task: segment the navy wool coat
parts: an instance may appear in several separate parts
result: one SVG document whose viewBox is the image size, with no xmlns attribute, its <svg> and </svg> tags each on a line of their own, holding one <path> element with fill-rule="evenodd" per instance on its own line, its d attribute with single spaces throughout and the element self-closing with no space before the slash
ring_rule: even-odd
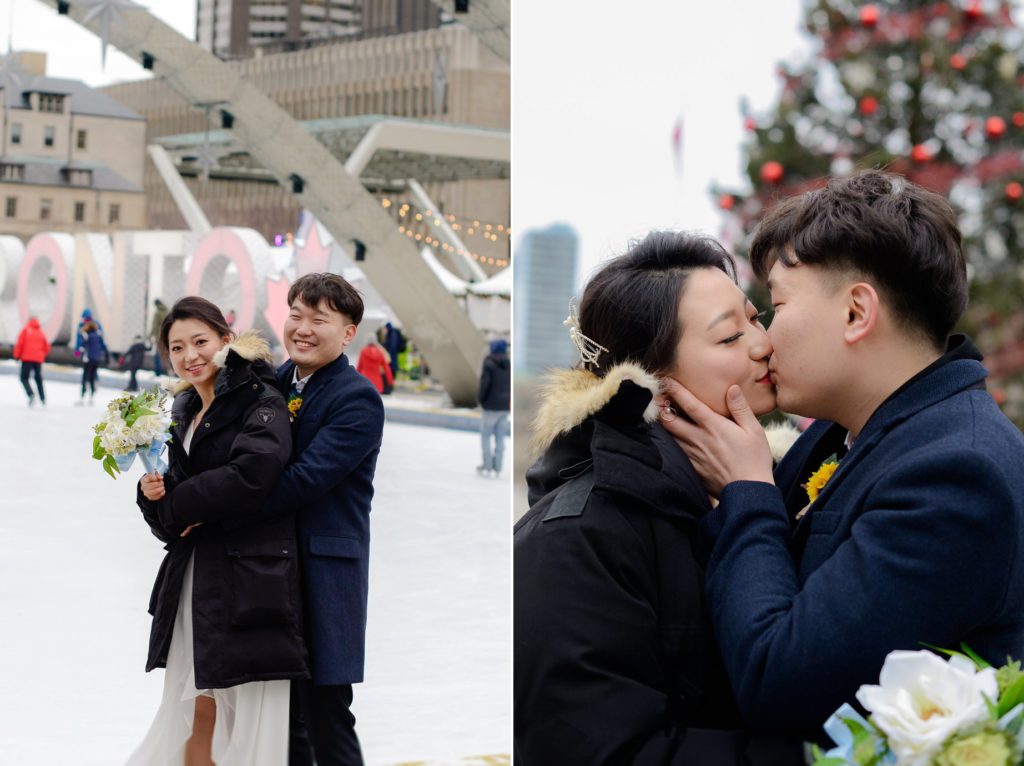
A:
<svg viewBox="0 0 1024 766">
<path fill-rule="evenodd" d="M 819 420 L 800 438 L 776 469 L 776 486 L 758 482 L 735 482 L 724 488 L 718 509 L 705 518 L 705 531 L 715 543 L 707 567 L 706 590 L 721 651 L 742 711 L 750 723 L 801 738 L 822 740 L 821 724 L 844 702 L 852 702 L 859 685 L 877 682 L 885 656 L 894 649 L 921 650 L 923 643 L 954 649 L 964 642 L 995 665 L 1024 655 L 1024 436 L 1000 411 L 983 386 L 987 373 L 970 341 L 957 335 L 946 355 L 900 388 L 876 410 L 807 514 L 794 525 L 792 518 L 808 501 L 800 485 L 841 445 L 847 433 L 838 425 Z"/>
<path fill-rule="evenodd" d="M 292 425 L 293 456 L 264 506 L 264 514 L 296 512 L 309 653 L 313 680 L 318 685 L 350 684 L 363 681 L 367 608 L 371 502 L 373 495 L 373 479 L 383 431 L 384 411 L 381 397 L 371 382 L 355 370 L 344 355 L 315 372 L 304 387 L 301 406 Z M 295 367 L 289 360 L 276 371 L 282 391 L 289 391 Z"/>
</svg>

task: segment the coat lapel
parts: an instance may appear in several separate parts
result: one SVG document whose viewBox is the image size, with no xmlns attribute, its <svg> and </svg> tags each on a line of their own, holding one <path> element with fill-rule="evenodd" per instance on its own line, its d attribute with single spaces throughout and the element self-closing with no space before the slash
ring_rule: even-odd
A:
<svg viewBox="0 0 1024 766">
<path fill-rule="evenodd" d="M 328 385 L 330 380 L 341 374 L 349 364 L 347 358 L 343 353 L 334 361 L 314 372 L 304 388 L 301 396 L 302 404 L 293 421 L 293 427 L 308 409 L 312 400 Z M 288 361 L 280 368 L 278 374 L 278 379 L 287 400 L 289 394 L 295 366 L 293 362 Z"/>
<path fill-rule="evenodd" d="M 893 428 L 925 409 L 967 389 L 983 387 L 987 371 L 981 363 L 973 358 L 953 358 L 927 373 L 912 379 L 887 399 L 870 418 L 848 453 L 840 462 L 838 468 L 805 515 L 798 521 L 792 540 L 792 548 L 795 558 L 799 559 L 808 536 L 812 516 L 823 511 L 832 495 L 838 491 L 845 477 L 855 469 L 857 465 Z M 804 467 L 805 471 L 789 490 L 786 509 L 790 509 L 789 499 L 795 492 L 804 493 L 800 486 L 835 449 L 829 438 L 846 432 L 835 423 L 818 443 L 825 445 L 825 452 L 814 447 Z"/>
</svg>

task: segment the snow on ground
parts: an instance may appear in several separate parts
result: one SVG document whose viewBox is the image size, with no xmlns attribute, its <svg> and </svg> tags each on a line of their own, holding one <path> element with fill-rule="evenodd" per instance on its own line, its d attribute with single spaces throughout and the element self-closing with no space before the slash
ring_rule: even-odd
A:
<svg viewBox="0 0 1024 766">
<path fill-rule="evenodd" d="M 123 762 L 148 727 L 159 700 L 164 671 L 144 672 L 150 620 L 145 608 L 163 551 L 142 520 L 134 501 L 138 467 L 113 482 L 91 457 L 91 428 L 116 390 L 101 388 L 94 406 L 73 406 L 79 391 L 72 383 L 47 382 L 48 407 L 29 409 L 16 375 L 0 375 L 0 702 L 0 759 L 3 763 L 72 766 L 109 766 Z M 510 492 L 508 481 L 476 477 L 480 439 L 473 433 L 388 423 L 378 464 L 372 525 L 371 570 L 366 682 L 355 687 L 354 711 L 368 766 L 401 763 L 509 763 L 511 723 Z"/>
</svg>

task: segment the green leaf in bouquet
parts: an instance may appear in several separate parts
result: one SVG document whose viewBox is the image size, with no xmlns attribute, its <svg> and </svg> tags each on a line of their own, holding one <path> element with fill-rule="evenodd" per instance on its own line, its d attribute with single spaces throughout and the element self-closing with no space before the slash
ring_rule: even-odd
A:
<svg viewBox="0 0 1024 766">
<path fill-rule="evenodd" d="M 842 758 L 834 757 L 826 757 L 818 745 L 812 745 L 812 753 L 814 760 L 811 766 L 847 766 L 846 762 Z"/>
<path fill-rule="evenodd" d="M 992 666 L 971 649 L 967 644 L 962 642 L 961 644 L 961 648 L 968 657 L 975 662 L 979 669 L 984 669 Z"/>
<path fill-rule="evenodd" d="M 132 427 L 139 418 L 148 415 L 153 415 L 157 414 L 156 412 L 147 408 L 142 408 L 133 411 L 128 414 L 125 419 L 126 426 Z"/>
<path fill-rule="evenodd" d="M 842 722 L 847 726 L 853 736 L 853 761 L 860 766 L 879 766 L 882 757 L 875 731 L 865 726 L 855 719 L 851 718 L 841 718 Z"/>
<path fill-rule="evenodd" d="M 112 456 L 108 454 L 103 460 L 102 464 L 104 469 L 112 478 L 116 479 L 116 475 L 120 473 L 119 469 L 116 462 Z"/>
<path fill-rule="evenodd" d="M 996 717 L 1001 717 L 1010 711 L 1018 704 L 1024 701 L 1024 675 L 1019 675 L 1007 689 L 1000 694 L 998 704 Z"/>
<path fill-rule="evenodd" d="M 94 437 L 92 454 L 93 458 L 99 460 L 103 459 L 106 454 L 106 450 L 101 446 L 101 437 L 98 435 Z"/>
<path fill-rule="evenodd" d="M 963 651 L 959 651 L 947 649 L 930 644 L 926 642 L 918 642 L 923 646 L 938 653 L 946 655 L 950 657 L 957 656 L 969 659 L 975 663 L 979 670 L 990 667 L 990 664 L 978 655 L 964 643 L 960 643 Z"/>
<path fill-rule="evenodd" d="M 941 654 L 951 657 L 955 656 L 968 657 L 962 652 L 943 648 L 921 641 L 923 642 L 918 642 L 924 647 Z"/>
<path fill-rule="evenodd" d="M 1018 680 L 1024 673 L 1021 668 L 1021 662 L 1013 660 L 1007 656 L 1007 664 L 997 669 L 996 675 L 1000 696 Z"/>
</svg>

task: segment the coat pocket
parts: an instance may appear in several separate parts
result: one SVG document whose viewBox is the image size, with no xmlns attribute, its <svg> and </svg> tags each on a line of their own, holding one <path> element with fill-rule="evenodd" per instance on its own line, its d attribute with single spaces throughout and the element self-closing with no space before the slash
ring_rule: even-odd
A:
<svg viewBox="0 0 1024 766">
<path fill-rule="evenodd" d="M 348 537 L 309 536 L 309 550 L 312 555 L 357 559 L 363 557 L 365 546 L 357 538 Z"/>
<path fill-rule="evenodd" d="M 239 544 L 229 547 L 228 553 L 231 560 L 231 625 L 239 627 L 256 627 L 273 625 L 290 624 L 295 621 L 296 607 L 292 599 L 291 581 L 297 577 L 294 546 L 286 541 Z"/>
</svg>

